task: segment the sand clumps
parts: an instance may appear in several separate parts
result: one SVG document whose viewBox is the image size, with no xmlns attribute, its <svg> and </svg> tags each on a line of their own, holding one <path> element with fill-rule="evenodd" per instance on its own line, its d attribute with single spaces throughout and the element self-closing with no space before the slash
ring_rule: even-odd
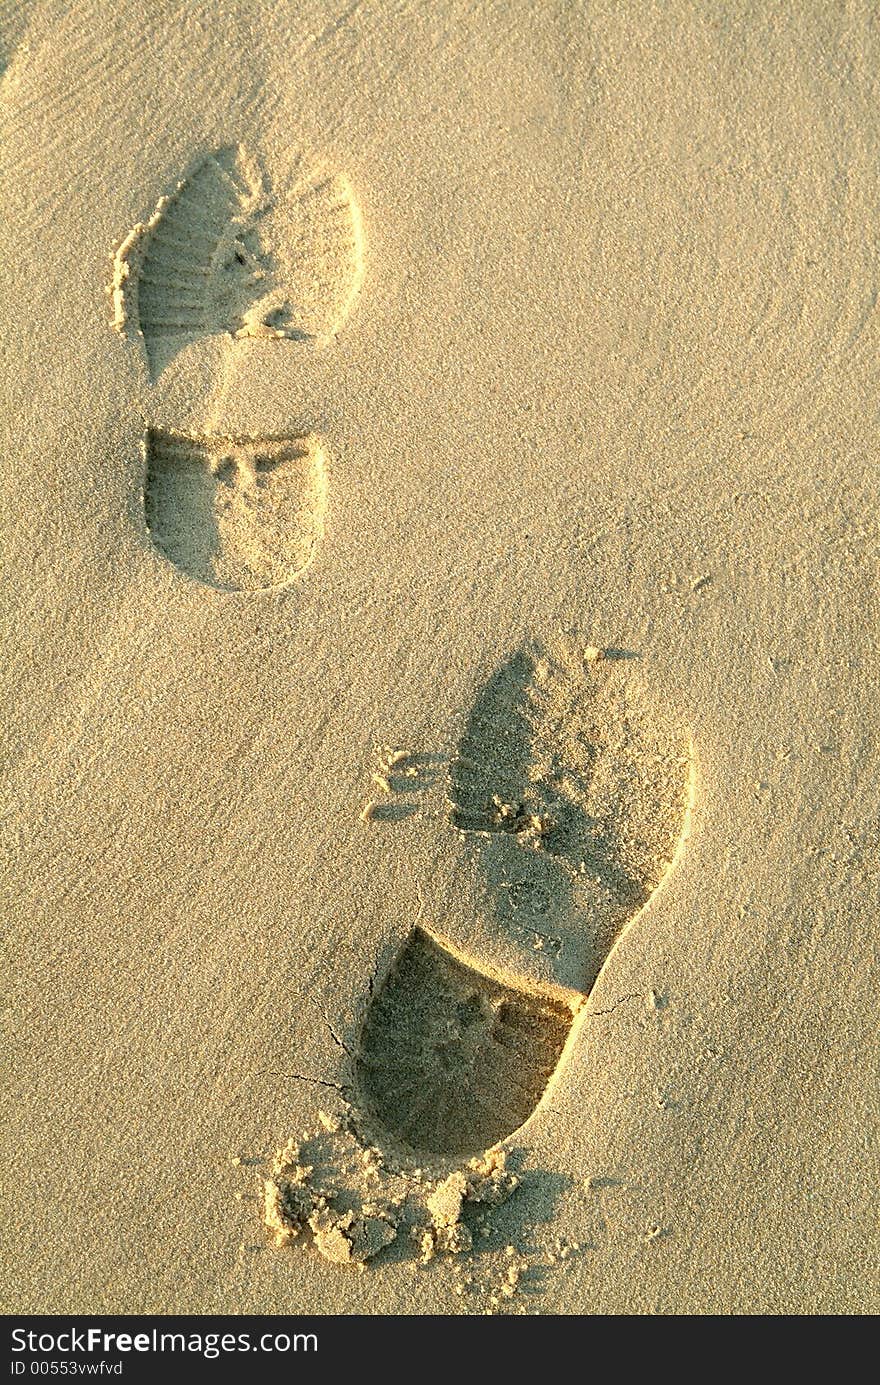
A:
<svg viewBox="0 0 880 1385">
<path fill-rule="evenodd" d="M 398 1225 L 392 1205 L 364 1202 L 358 1212 L 351 1208 L 343 1212 L 332 1206 L 336 1194 L 312 1185 L 313 1166 L 287 1162 L 296 1159 L 300 1148 L 294 1143 L 282 1151 L 273 1165 L 272 1176 L 265 1183 L 264 1219 L 276 1245 L 289 1244 L 307 1229 L 311 1232 L 316 1248 L 325 1259 L 338 1263 L 365 1263 L 396 1238 Z"/>
<path fill-rule="evenodd" d="M 423 1262 L 427 1262 L 437 1253 L 459 1254 L 471 1249 L 473 1242 L 471 1230 L 462 1218 L 466 1206 L 476 1204 L 495 1206 L 506 1201 L 519 1184 L 518 1177 L 506 1169 L 506 1155 L 500 1150 L 492 1150 L 481 1158 L 470 1159 L 463 1170 L 457 1170 L 437 1184 L 425 1201 L 431 1224 L 418 1237 Z"/>
<path fill-rule="evenodd" d="M 431 1175 L 423 1169 L 404 1170 L 385 1165 L 378 1149 L 360 1142 L 348 1110 L 341 1116 L 320 1115 L 320 1131 L 290 1141 L 274 1156 L 264 1186 L 264 1219 L 273 1243 L 282 1248 L 305 1236 L 323 1258 L 334 1263 L 364 1266 L 396 1241 L 404 1254 L 409 1247 L 422 1265 L 439 1255 L 459 1255 L 472 1250 L 474 1232 L 467 1220 L 469 1210 L 478 1206 L 484 1212 L 507 1201 L 518 1187 L 521 1179 L 507 1168 L 505 1151 L 494 1149 L 445 1175 Z"/>
</svg>

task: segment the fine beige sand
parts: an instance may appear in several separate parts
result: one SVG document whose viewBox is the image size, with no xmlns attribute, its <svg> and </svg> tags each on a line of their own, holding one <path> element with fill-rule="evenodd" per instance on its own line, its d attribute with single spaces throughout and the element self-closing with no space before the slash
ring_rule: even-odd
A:
<svg viewBox="0 0 880 1385">
<path fill-rule="evenodd" d="M 873 4 L 483 3 L 156 3 L 38 0 L 2 6 L 4 739 L 3 870 L 8 1019 L 3 1162 L 6 1311 L 662 1314 L 873 1313 L 878 1311 L 877 926 L 880 846 L 877 431 L 880 390 L 880 29 Z"/>
</svg>

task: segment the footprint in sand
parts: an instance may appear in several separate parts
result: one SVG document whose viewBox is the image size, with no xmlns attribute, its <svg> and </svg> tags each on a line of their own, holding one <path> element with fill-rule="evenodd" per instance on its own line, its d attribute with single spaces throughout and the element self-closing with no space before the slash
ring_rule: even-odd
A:
<svg viewBox="0 0 880 1385">
<path fill-rule="evenodd" d="M 332 341 L 357 296 L 363 275 L 361 222 L 356 202 L 344 176 L 300 159 L 274 187 L 256 157 L 239 145 L 204 157 L 172 191 L 160 198 L 152 215 L 129 232 L 115 252 L 111 279 L 112 325 L 122 336 L 140 343 L 153 383 L 179 351 L 204 338 L 223 336 L 231 348 L 249 338 L 288 339 L 320 349 Z M 222 591 L 252 591 L 283 586 L 305 570 L 323 533 L 327 494 L 326 453 L 314 436 L 232 438 L 212 431 L 197 437 L 148 428 L 144 441 L 143 503 L 147 530 L 158 552 L 186 573 Z M 233 374 L 231 357 L 224 373 L 228 395 Z"/>
<path fill-rule="evenodd" d="M 492 1147 L 522 1125 L 534 1111 L 562 1057 L 573 1024 L 622 930 L 640 912 L 672 867 L 686 835 L 691 795 L 691 756 L 688 737 L 672 713 L 649 695 L 629 663 L 561 642 L 549 652 L 520 651 L 502 666 L 480 691 L 449 769 L 449 822 L 459 833 L 501 924 L 514 936 L 554 937 L 567 974 L 576 966 L 577 985 L 539 991 L 513 977 L 492 975 L 475 957 L 461 955 L 438 933 L 421 926 L 413 930 L 374 994 L 363 1020 L 356 1057 L 357 1102 L 382 1141 L 420 1156 L 469 1156 Z"/>
<path fill-rule="evenodd" d="M 249 440 L 210 437 L 197 439 L 150 429 L 144 443 L 144 507 L 147 526 L 154 545 L 171 563 L 207 584 L 226 591 L 251 591 L 282 586 L 306 569 L 323 531 L 327 489 L 325 457 L 315 439 Z"/>
<path fill-rule="evenodd" d="M 124 336 L 142 342 L 152 380 L 157 378 L 179 349 L 201 338 L 221 334 L 237 338 L 286 338 L 320 345 L 333 338 L 353 305 L 363 278 L 362 230 L 358 206 L 345 176 L 298 159 L 278 187 L 272 185 L 257 158 L 242 146 L 220 150 L 201 161 L 169 194 L 161 196 L 152 215 L 129 232 L 114 254 L 111 286 L 112 326 Z"/>
</svg>

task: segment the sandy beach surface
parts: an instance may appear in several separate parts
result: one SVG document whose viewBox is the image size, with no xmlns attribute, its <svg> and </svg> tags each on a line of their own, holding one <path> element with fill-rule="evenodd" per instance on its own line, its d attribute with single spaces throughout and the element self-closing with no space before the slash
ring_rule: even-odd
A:
<svg viewBox="0 0 880 1385">
<path fill-rule="evenodd" d="M 880 391 L 880 26 L 874 4 L 523 2 L 150 3 L 41 0 L 2 6 L 3 408 L 4 717 L 3 882 L 8 991 L 3 1161 L 6 1312 L 836 1314 L 878 1311 L 877 929 L 880 846 L 877 428 Z"/>
</svg>

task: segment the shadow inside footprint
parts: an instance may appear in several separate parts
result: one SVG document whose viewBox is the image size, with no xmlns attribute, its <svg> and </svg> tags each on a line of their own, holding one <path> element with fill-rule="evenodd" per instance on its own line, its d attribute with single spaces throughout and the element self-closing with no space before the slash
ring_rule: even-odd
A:
<svg viewBox="0 0 880 1385">
<path fill-rule="evenodd" d="M 514 989 L 466 965 L 421 928 L 415 928 L 369 1007 L 362 1032 L 357 1061 L 357 1074 L 362 1106 L 396 1139 L 413 1150 L 430 1155 L 469 1155 L 491 1147 L 524 1122 L 537 1104 L 559 1060 L 574 1014 L 563 1001 Z"/>
</svg>

